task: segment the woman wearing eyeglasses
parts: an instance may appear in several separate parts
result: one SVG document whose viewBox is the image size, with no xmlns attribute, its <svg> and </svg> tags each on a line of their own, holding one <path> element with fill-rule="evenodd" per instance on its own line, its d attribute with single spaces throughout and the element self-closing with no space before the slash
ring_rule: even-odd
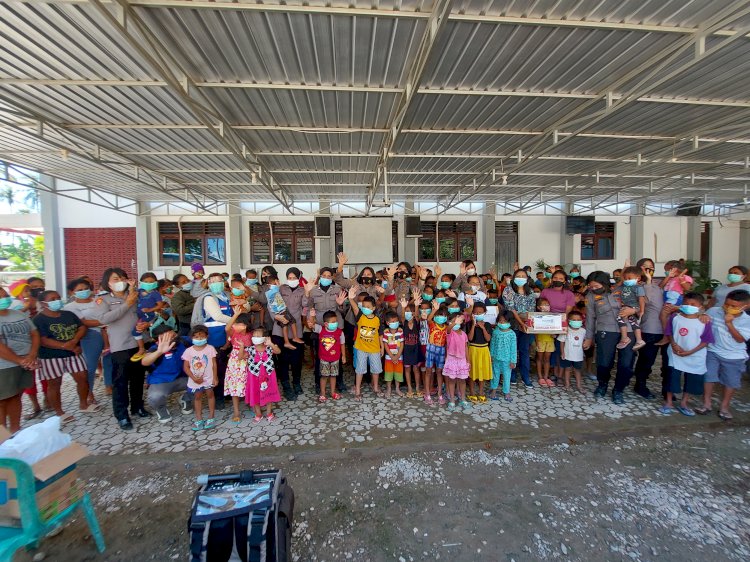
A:
<svg viewBox="0 0 750 562">
<path fill-rule="evenodd" d="M 652 399 L 656 396 L 649 390 L 646 384 L 652 368 L 659 353 L 662 352 L 662 389 L 665 390 L 665 381 L 669 380 L 670 369 L 667 357 L 667 346 L 659 346 L 655 344 L 663 338 L 663 329 L 660 316 L 664 303 L 663 289 L 653 279 L 655 264 L 651 258 L 642 258 L 636 264 L 643 272 L 643 286 L 646 298 L 645 311 L 641 320 L 642 336 L 647 345 L 638 351 L 638 356 L 634 372 L 635 378 L 634 392 L 647 399 Z"/>
</svg>

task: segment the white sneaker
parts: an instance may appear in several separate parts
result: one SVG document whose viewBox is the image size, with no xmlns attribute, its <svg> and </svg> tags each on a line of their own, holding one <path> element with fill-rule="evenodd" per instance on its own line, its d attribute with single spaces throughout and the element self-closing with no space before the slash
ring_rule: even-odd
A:
<svg viewBox="0 0 750 562">
<path fill-rule="evenodd" d="M 192 404 L 188 403 L 184 398 L 185 397 L 180 397 L 179 402 L 182 414 L 191 414 L 193 411 Z"/>
</svg>

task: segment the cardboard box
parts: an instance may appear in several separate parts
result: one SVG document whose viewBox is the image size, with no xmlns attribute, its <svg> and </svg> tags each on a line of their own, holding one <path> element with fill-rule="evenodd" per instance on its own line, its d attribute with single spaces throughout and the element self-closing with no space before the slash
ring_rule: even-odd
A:
<svg viewBox="0 0 750 562">
<path fill-rule="evenodd" d="M 526 322 L 527 333 L 534 334 L 549 334 L 551 335 L 567 333 L 567 315 L 564 313 L 538 312 L 528 312 Z"/>
<path fill-rule="evenodd" d="M 36 480 L 36 499 L 41 518 L 44 522 L 62 511 L 81 498 L 84 492 L 82 483 L 78 480 L 77 462 L 89 455 L 88 449 L 79 443 L 73 442 L 68 446 L 46 457 L 31 465 L 32 472 Z M 0 469 L 0 488 L 4 488 L 4 493 L 0 494 L 5 499 L 5 503 L 0 503 L 0 518 L 7 520 L 17 520 L 21 517 L 18 503 L 15 499 L 16 482 L 15 475 L 12 471 Z M 0 444 L 8 439 L 11 434 L 4 428 L 0 427 Z"/>
</svg>

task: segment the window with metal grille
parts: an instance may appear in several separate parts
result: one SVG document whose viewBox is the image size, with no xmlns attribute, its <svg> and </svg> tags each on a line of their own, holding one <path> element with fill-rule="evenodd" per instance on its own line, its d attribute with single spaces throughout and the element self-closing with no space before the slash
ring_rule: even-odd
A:
<svg viewBox="0 0 750 562">
<path fill-rule="evenodd" d="M 334 241 L 336 254 L 343 252 L 343 229 L 341 219 L 334 222 Z M 392 221 L 392 258 L 394 263 L 398 262 L 399 243 L 398 238 L 398 221 Z"/>
<path fill-rule="evenodd" d="M 610 260 L 614 259 L 615 231 L 615 222 L 596 222 L 594 228 L 594 232 L 581 235 L 581 260 Z"/>
<path fill-rule="evenodd" d="M 159 265 L 177 267 L 181 265 L 189 265 L 196 262 L 202 263 L 208 266 L 215 265 L 226 265 L 226 259 L 225 222 L 158 222 L 160 255 Z M 180 232 L 182 232 L 182 257 L 180 253 Z"/>
<path fill-rule="evenodd" d="M 314 221 L 294 222 L 274 222 L 269 226 L 269 222 L 250 222 L 250 237 L 251 261 L 255 264 L 264 264 L 311 263 L 315 262 Z"/>
<path fill-rule="evenodd" d="M 435 260 L 448 261 L 476 260 L 476 221 L 462 221 L 438 222 L 421 221 L 422 236 L 419 241 L 419 261 L 431 261 Z"/>
</svg>

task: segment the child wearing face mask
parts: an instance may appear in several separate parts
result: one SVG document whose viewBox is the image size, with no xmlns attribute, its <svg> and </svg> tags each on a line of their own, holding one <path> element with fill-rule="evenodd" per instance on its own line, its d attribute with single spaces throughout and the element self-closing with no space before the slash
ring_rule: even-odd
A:
<svg viewBox="0 0 750 562">
<path fill-rule="evenodd" d="M 618 315 L 617 322 L 620 333 L 620 342 L 616 345 L 617 349 L 624 349 L 632 342 L 628 336 L 628 324 L 631 327 L 636 340 L 633 350 L 635 351 L 647 345 L 642 338 L 642 332 L 640 326 L 640 319 L 644 313 L 646 304 L 645 289 L 639 283 L 642 273 L 641 269 L 637 267 L 626 267 L 621 273 L 622 282 L 614 293 L 624 307 L 634 308 L 637 312 L 625 318 Z"/>
<path fill-rule="evenodd" d="M 420 346 L 420 323 L 419 319 L 415 318 L 415 308 L 420 306 L 422 302 L 418 296 L 414 301 L 414 304 L 409 304 L 405 298 L 400 301 L 402 315 L 403 337 L 404 341 L 403 352 L 403 361 L 404 375 L 407 386 L 407 398 L 414 398 L 415 394 L 412 388 L 412 373 L 416 384 L 416 393 L 419 394 L 419 379 L 420 367 L 423 362 Z"/>
<path fill-rule="evenodd" d="M 471 408 L 471 404 L 466 399 L 466 380 L 469 376 L 471 366 L 468 359 L 468 337 L 462 329 L 463 315 L 459 314 L 452 314 L 449 319 L 446 340 L 446 357 L 443 372 L 446 388 L 447 399 L 448 403 L 447 407 L 449 411 L 453 411 L 456 407 L 454 400 L 455 395 L 458 394 L 458 405 L 466 410 Z"/>
<path fill-rule="evenodd" d="M 443 377 L 442 373 L 446 358 L 446 354 L 448 311 L 446 307 L 440 305 L 434 300 L 432 306 L 432 311 L 428 318 L 428 341 L 425 352 L 425 359 L 424 400 L 427 404 L 432 405 L 432 399 L 430 395 L 432 386 L 432 369 L 436 372 L 438 398 L 439 404 L 445 404 L 445 399 L 442 391 Z"/>
<path fill-rule="evenodd" d="M 251 339 L 252 347 L 248 348 L 249 355 L 247 365 L 247 373 L 245 402 L 254 409 L 254 424 L 263 420 L 261 407 L 265 406 L 266 412 L 266 418 L 269 422 L 276 418 L 271 409 L 274 403 L 281 401 L 275 370 L 273 355 L 279 355 L 281 351 L 278 346 L 272 343 L 271 339 L 261 327 L 252 331 Z"/>
<path fill-rule="evenodd" d="M 492 333 L 490 344 L 490 353 L 492 360 L 492 379 L 490 385 L 491 391 L 490 400 L 498 400 L 497 389 L 502 378 L 502 391 L 506 402 L 513 402 L 510 393 L 510 386 L 511 372 L 516 367 L 517 353 L 517 340 L 515 332 L 511 329 L 510 314 L 504 311 L 498 314 L 497 323 Z"/>
<path fill-rule="evenodd" d="M 357 332 L 354 346 L 356 350 L 355 361 L 355 400 L 361 400 L 361 389 L 362 379 L 369 369 L 372 376 L 372 387 L 375 394 L 381 397 L 378 378 L 383 369 L 381 359 L 381 350 L 379 333 L 380 327 L 380 320 L 375 313 L 376 300 L 367 293 L 362 299 L 360 303 L 357 302 L 358 288 L 354 286 L 349 291 L 349 298 L 351 307 L 357 321 Z"/>
<path fill-rule="evenodd" d="M 216 360 L 217 353 L 215 348 L 208 344 L 208 327 L 199 324 L 193 327 L 190 334 L 193 345 L 184 351 L 182 356 L 184 373 L 188 376 L 187 390 L 194 398 L 195 421 L 192 428 L 194 432 L 215 427 L 215 397 L 213 389 L 218 384 L 218 372 Z M 202 420 L 202 400 L 204 393 L 208 403 L 209 416 L 207 420 Z"/>
<path fill-rule="evenodd" d="M 417 389 L 424 380 L 427 368 L 425 364 L 426 358 L 426 351 L 429 340 L 429 318 L 432 311 L 431 303 L 422 302 L 420 298 L 419 304 L 415 303 L 418 315 L 417 320 L 419 327 L 420 368 L 419 374 L 415 369 L 415 382 Z M 415 395 L 415 399 L 424 396 L 417 391 Z M 429 394 L 429 389 L 424 389 L 422 384 L 423 394 L 425 391 Z M 432 301 L 437 302 L 437 298 Z"/>
<path fill-rule="evenodd" d="M 231 350 L 227 365 L 224 387 L 224 394 L 231 397 L 233 408 L 233 414 L 232 423 L 238 426 L 241 421 L 240 400 L 246 396 L 246 388 L 248 349 L 252 346 L 251 335 L 252 323 L 249 315 L 242 313 L 242 307 L 238 305 L 234 307 L 235 314 L 226 326 L 227 337 Z"/>
<path fill-rule="evenodd" d="M 278 278 L 272 274 L 268 274 L 267 281 L 269 288 L 266 293 L 269 309 L 274 316 L 283 316 L 287 323 L 276 320 L 277 324 L 281 326 L 284 343 L 284 348 L 295 350 L 296 348 L 292 341 L 299 343 L 305 343 L 299 337 L 297 331 L 297 322 L 288 310 L 285 302 L 279 291 Z M 295 282 L 294 288 L 299 282 L 295 280 L 287 282 L 291 284 Z M 291 331 L 291 342 L 289 336 Z"/>
<path fill-rule="evenodd" d="M 318 338 L 318 354 L 320 366 L 320 388 L 319 403 L 327 402 L 326 391 L 327 387 L 330 382 L 331 399 L 338 400 L 342 397 L 336 391 L 336 379 L 339 373 L 339 361 L 346 365 L 346 355 L 345 338 L 343 330 L 339 327 L 337 314 L 333 311 L 327 311 L 324 315 Z"/>
<path fill-rule="evenodd" d="M 542 387 L 554 387 L 555 383 L 550 378 L 550 363 L 551 355 L 554 351 L 554 337 L 549 334 L 536 334 L 535 338 L 536 342 L 536 357 L 535 362 L 539 381 L 538 384 Z M 541 312 L 550 312 L 550 303 L 546 298 L 540 297 L 537 301 L 536 311 Z"/>
<path fill-rule="evenodd" d="M 169 306 L 164 301 L 161 294 L 158 290 L 158 281 L 153 273 L 147 272 L 140 277 L 140 282 L 137 305 L 137 310 L 138 322 L 146 322 L 153 323 L 157 317 L 157 313 Z M 131 361 L 138 362 L 145 356 L 145 350 L 143 338 L 143 334 L 134 329 L 131 336 L 136 340 L 138 347 L 138 351 L 131 357 Z"/>
<path fill-rule="evenodd" d="M 673 399 L 674 395 L 682 392 L 680 405 L 675 408 L 684 416 L 695 416 L 695 412 L 689 407 L 689 399 L 691 394 L 699 395 L 703 393 L 704 377 L 707 371 L 707 346 L 715 342 L 710 319 L 705 325 L 701 319 L 704 296 L 698 293 L 688 292 L 683 295 L 683 300 L 678 313 L 669 316 L 674 307 L 665 306 L 661 314 L 665 336 L 669 337 L 670 345 L 667 351 L 670 365 L 672 369 L 664 404 L 659 410 L 662 414 L 668 415 L 674 412 Z"/>
<path fill-rule="evenodd" d="M 486 402 L 484 387 L 485 381 L 492 380 L 492 362 L 489 347 L 491 339 L 491 327 L 484 322 L 486 307 L 480 302 L 476 302 L 472 308 L 468 334 L 468 360 L 471 366 L 469 379 L 470 393 L 467 397 L 471 402 Z"/>
<path fill-rule="evenodd" d="M 586 331 L 583 327 L 583 315 L 577 310 L 572 310 L 568 315 L 568 328 L 566 333 L 558 336 L 557 339 L 563 343 L 561 347 L 561 367 L 564 373 L 564 387 L 567 392 L 570 388 L 570 384 L 571 370 L 575 377 L 577 390 L 584 395 L 585 392 L 582 386 L 582 375 L 581 371 L 583 366 L 584 356 L 583 343 L 585 339 Z"/>
<path fill-rule="evenodd" d="M 475 275 L 468 277 L 468 286 L 465 291 L 460 293 L 457 301 L 466 302 L 466 297 L 470 295 L 474 302 L 483 302 L 486 300 L 487 296 L 485 292 L 481 290 L 481 282 L 479 277 Z"/>
<path fill-rule="evenodd" d="M 380 345 L 381 351 L 385 358 L 384 367 L 384 379 L 386 383 L 386 390 L 385 397 L 390 399 L 392 382 L 396 381 L 395 390 L 398 396 L 402 396 L 399 386 L 403 379 L 403 372 L 404 368 L 402 359 L 404 346 L 404 334 L 399 322 L 399 318 L 396 312 L 390 311 L 385 314 L 386 327 L 383 332 Z"/>
</svg>

